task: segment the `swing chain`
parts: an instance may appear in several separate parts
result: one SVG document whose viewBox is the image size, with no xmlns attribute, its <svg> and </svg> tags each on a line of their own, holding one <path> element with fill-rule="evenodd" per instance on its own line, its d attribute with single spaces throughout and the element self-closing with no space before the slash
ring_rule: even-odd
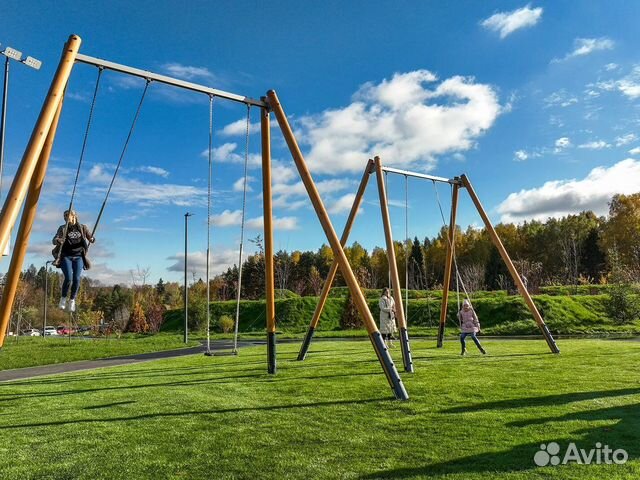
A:
<svg viewBox="0 0 640 480">
<path fill-rule="evenodd" d="M 97 98 L 101 77 L 105 67 L 100 66 L 98 69 L 98 73 L 95 86 L 86 126 L 78 164 L 72 190 L 68 211 L 72 212 L 79 177 L 85 154 L 90 130 Z M 69 215 L 65 221 L 65 225 L 63 229 L 62 240 L 66 239 L 69 223 Z M 54 262 L 55 266 L 59 265 L 62 252 L 62 245 L 60 245 L 57 256 Z"/>
</svg>

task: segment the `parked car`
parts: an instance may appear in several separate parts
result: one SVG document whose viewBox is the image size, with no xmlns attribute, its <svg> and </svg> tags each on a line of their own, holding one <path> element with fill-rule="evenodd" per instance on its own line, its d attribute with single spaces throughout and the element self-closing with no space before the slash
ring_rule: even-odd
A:
<svg viewBox="0 0 640 480">
<path fill-rule="evenodd" d="M 57 333 L 60 335 L 68 335 L 76 333 L 75 330 L 69 327 L 63 326 L 59 327 L 58 326 Z"/>
<path fill-rule="evenodd" d="M 41 334 L 39 330 L 31 328 L 32 329 L 27 329 L 22 331 L 21 335 L 26 336 L 41 336 Z"/>
<path fill-rule="evenodd" d="M 57 336 L 58 334 L 58 333 L 55 327 L 51 326 L 46 326 L 44 330 L 45 337 L 46 336 Z"/>
</svg>

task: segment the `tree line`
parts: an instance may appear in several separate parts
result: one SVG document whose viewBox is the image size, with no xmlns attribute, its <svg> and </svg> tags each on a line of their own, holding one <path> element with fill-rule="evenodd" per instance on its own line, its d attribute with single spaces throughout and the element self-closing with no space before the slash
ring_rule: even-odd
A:
<svg viewBox="0 0 640 480">
<path fill-rule="evenodd" d="M 496 225 L 495 229 L 519 271 L 526 277 L 529 289 L 533 294 L 542 285 L 628 284 L 640 282 L 640 193 L 629 195 L 616 195 L 610 200 L 608 217 L 599 216 L 590 211 L 545 221 L 529 221 L 521 224 L 503 223 Z M 117 331 L 151 332 L 159 330 L 164 310 L 181 307 L 183 303 L 183 288 L 180 283 L 159 281 L 156 285 L 146 285 L 150 269 L 132 271 L 132 285 L 104 286 L 88 277 L 83 277 L 77 300 L 79 305 L 78 322 L 89 325 L 108 323 Z M 469 227 L 465 230 L 455 227 L 455 267 L 449 288 L 456 289 L 456 281 L 463 284 L 469 292 L 484 290 L 513 290 L 513 284 L 504 264 L 485 229 Z M 435 237 L 393 242 L 402 286 L 417 290 L 442 289 L 449 230 L 442 228 Z M 325 244 L 315 251 L 278 251 L 274 257 L 276 290 L 281 294 L 290 291 L 302 296 L 319 294 L 333 261 L 333 251 Z M 14 311 L 14 326 L 40 323 L 42 316 L 45 275 L 47 279 L 49 305 L 55 305 L 59 299 L 62 277 L 57 271 L 47 272 L 32 265 L 22 274 Z M 386 248 L 376 247 L 369 251 L 357 242 L 345 248 L 346 255 L 362 288 L 381 288 L 389 284 Z M 259 251 L 245 259 L 243 266 L 241 299 L 264 298 L 264 255 L 261 238 L 253 239 Z M 231 300 L 236 298 L 238 283 L 238 266 L 234 266 L 210 280 L 211 300 Z M 196 315 L 206 308 L 206 284 L 202 279 L 194 280 L 190 286 L 190 305 Z M 50 325 L 67 324 L 69 315 L 52 307 L 48 312 Z M 344 280 L 339 272 L 333 285 L 345 286 Z"/>
</svg>

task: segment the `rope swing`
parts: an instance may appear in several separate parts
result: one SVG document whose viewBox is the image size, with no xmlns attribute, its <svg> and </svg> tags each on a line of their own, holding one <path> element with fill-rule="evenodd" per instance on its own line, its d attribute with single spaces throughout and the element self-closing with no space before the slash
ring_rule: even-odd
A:
<svg viewBox="0 0 640 480">
<path fill-rule="evenodd" d="M 115 170 L 108 189 L 93 228 L 92 233 L 94 237 L 100 221 L 105 207 L 118 173 L 127 149 L 139 117 L 139 115 L 151 81 L 150 79 L 146 79 L 145 87 L 140 98 L 139 103 L 130 128 L 124 144 Z"/>
<path fill-rule="evenodd" d="M 143 103 L 147 93 L 151 80 L 146 79 L 146 83 L 138 104 L 131 126 L 129 130 L 124 144 L 115 170 L 111 180 L 92 230 L 91 235 L 94 238 L 111 191 L 115 181 L 137 123 Z M 95 86 L 86 127 L 79 160 L 74 181 L 68 210 L 71 211 L 73 208 L 80 173 L 84 159 L 97 98 L 100 82 L 104 68 L 98 66 L 98 73 Z M 62 248 L 59 248 L 54 265 L 58 266 L 61 258 Z M 69 218 L 68 216 L 63 231 L 63 238 L 66 238 L 69 224 Z M 86 246 L 88 251 L 89 245 Z"/>
<path fill-rule="evenodd" d="M 95 86 L 85 131 L 75 178 L 73 185 L 68 211 L 72 211 L 80 173 L 86 149 L 89 134 L 91 126 L 98 92 L 101 78 L 104 68 L 99 67 Z M 53 263 L 55 267 L 59 266 L 62 253 L 62 248 L 60 248 Z M 63 231 L 63 238 L 66 238 L 69 222 L 69 216 L 65 221 L 65 225 Z"/>
<path fill-rule="evenodd" d="M 238 337 L 241 295 L 242 283 L 243 250 L 244 244 L 244 236 L 246 205 L 248 172 L 249 142 L 250 120 L 251 105 L 247 105 L 247 110 L 245 136 L 244 174 L 243 185 L 243 193 L 240 236 L 238 267 L 238 282 L 236 304 L 236 311 L 234 327 L 234 343 L 232 353 L 237 355 L 238 351 Z"/>
</svg>

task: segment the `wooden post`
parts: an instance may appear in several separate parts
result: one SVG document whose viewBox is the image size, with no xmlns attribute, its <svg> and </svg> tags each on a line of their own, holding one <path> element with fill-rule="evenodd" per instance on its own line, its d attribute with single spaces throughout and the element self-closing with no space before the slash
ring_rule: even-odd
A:
<svg viewBox="0 0 640 480">
<path fill-rule="evenodd" d="M 36 214 L 40 194 L 44 181 L 62 107 L 62 102 L 59 102 L 45 141 L 29 185 L 26 202 L 18 230 L 0 305 L 0 348 L 3 346 L 6 332 L 9 322 L 24 260 L 27 250 L 32 227 Z"/>
<path fill-rule="evenodd" d="M 316 328 L 317 326 L 336 274 L 338 269 L 338 261 L 334 258 L 322 290 L 309 327 L 302 344 L 298 355 L 297 360 L 301 361 L 305 359 Z M 369 178 L 373 170 L 373 160 L 370 159 L 367 164 L 348 217 L 340 240 L 342 248 L 344 248 L 350 234 L 354 221 L 362 202 Z"/>
<path fill-rule="evenodd" d="M 518 290 L 523 297 L 525 301 L 544 337 L 552 353 L 561 353 L 556 344 L 554 339 L 523 283 L 521 278 L 496 232 L 491 223 L 468 178 L 462 174 L 461 179 L 480 215 L 491 238 L 507 267 Z"/>
<path fill-rule="evenodd" d="M 32 176 L 38 162 L 54 118 L 61 102 L 77 54 L 82 40 L 76 35 L 71 35 L 65 45 L 61 59 L 28 144 L 19 167 L 13 180 L 0 215 L 0 252 L 4 251 L 9 239 L 11 230 L 15 223 L 27 191 Z"/>
<path fill-rule="evenodd" d="M 449 228 L 448 237 L 448 241 L 446 247 L 446 260 L 444 274 L 442 298 L 439 327 L 437 339 L 437 348 L 442 348 L 446 323 L 449 289 L 450 285 L 452 264 L 455 253 L 455 232 L 457 208 L 458 201 L 459 185 L 454 184 L 452 194 L 452 203 Z"/>
<path fill-rule="evenodd" d="M 284 137 L 306 190 L 312 203 L 322 227 L 350 291 L 351 295 L 368 331 L 370 339 L 396 398 L 405 400 L 409 398 L 401 379 L 380 334 L 363 294 L 350 266 L 313 180 L 307 166 L 275 91 L 271 90 L 267 94 L 270 107 L 274 112 Z"/>
<path fill-rule="evenodd" d="M 272 215 L 271 168 L 270 111 L 264 107 L 261 111 L 261 134 L 262 156 L 263 202 L 264 234 L 265 286 L 266 318 L 268 374 L 275 374 L 277 370 L 276 361 L 276 328 L 275 305 L 274 276 L 273 226 Z M 263 96 L 262 100 L 266 100 Z"/>
<path fill-rule="evenodd" d="M 410 349 L 407 326 L 403 304 L 401 288 L 393 240 L 388 207 L 386 187 L 380 158 L 377 155 L 374 159 L 382 220 L 385 236 L 387 251 L 387 255 L 389 267 L 397 320 L 400 333 L 400 339 L 404 368 L 406 372 L 414 372 Z"/>
</svg>

